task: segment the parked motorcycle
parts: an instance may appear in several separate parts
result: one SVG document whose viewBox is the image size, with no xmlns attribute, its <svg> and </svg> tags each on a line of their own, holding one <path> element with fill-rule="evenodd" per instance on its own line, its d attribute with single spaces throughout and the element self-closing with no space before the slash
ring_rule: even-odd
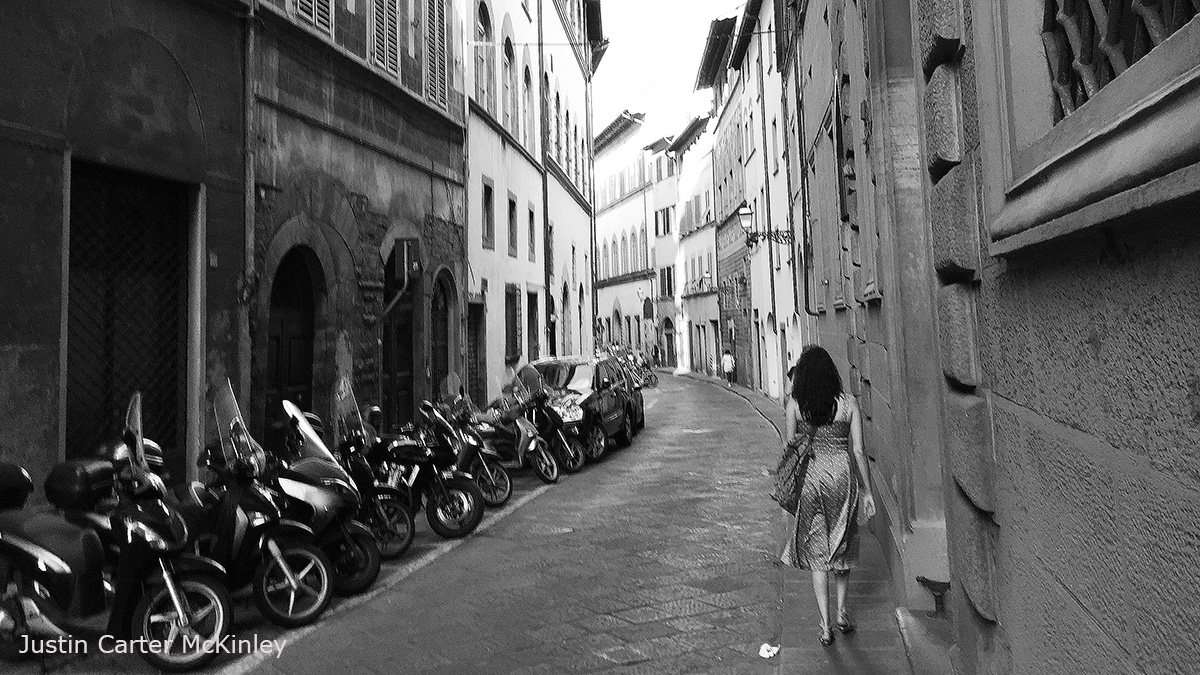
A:
<svg viewBox="0 0 1200 675">
<path fill-rule="evenodd" d="M 282 404 L 287 427 L 283 437 L 283 447 L 274 449 L 278 468 L 272 474 L 281 492 L 291 497 L 290 504 L 304 503 L 304 508 L 285 510 L 285 514 L 310 525 L 316 536 L 316 545 L 328 555 L 333 564 L 333 587 L 341 595 L 351 595 L 363 592 L 374 582 L 380 572 L 382 556 L 373 532 L 355 518 L 364 502 L 351 477 L 342 467 L 313 428 L 304 413 L 290 401 L 284 400 Z"/>
<path fill-rule="evenodd" d="M 212 407 L 220 439 L 202 452 L 198 463 L 214 477 L 206 484 L 197 482 L 176 491 L 193 532 L 193 546 L 200 551 L 207 551 L 229 571 L 228 584 L 233 591 L 250 587 L 258 609 L 267 620 L 288 628 L 315 623 L 330 604 L 333 593 L 333 566 L 325 552 L 314 544 L 315 534 L 309 526 L 287 516 L 304 505 L 297 504 L 273 487 L 272 468 L 268 456 L 248 432 L 228 380 L 216 389 Z"/>
<path fill-rule="evenodd" d="M 528 398 L 525 404 L 525 416 L 535 427 L 539 436 L 547 442 L 557 457 L 559 465 L 567 473 L 573 474 L 581 471 L 586 462 L 584 446 L 578 434 L 578 421 L 582 416 L 572 419 L 576 424 L 568 425 L 565 420 L 571 415 L 571 411 L 551 398 L 549 390 L 540 372 L 529 364 L 520 369 L 517 375 Z"/>
<path fill-rule="evenodd" d="M 91 511 L 111 496 L 115 482 L 119 498 L 110 518 L 113 529 L 119 531 L 119 563 L 106 570 L 104 550 L 96 530 L 75 525 L 57 514 L 22 509 L 34 487 L 28 473 L 16 464 L 0 461 L 0 590 L 0 641 L 8 644 L 84 636 L 139 640 L 141 656 L 155 668 L 176 672 L 193 670 L 208 664 L 217 654 L 215 647 L 231 633 L 232 607 L 221 567 L 211 560 L 185 551 L 187 528 L 178 512 L 163 501 L 163 481 L 149 471 L 144 454 L 140 393 L 133 394 L 127 411 L 123 440 L 132 448 L 129 461 L 117 465 L 100 459 L 73 460 L 57 466 L 46 483 L 48 499 L 59 508 L 72 511 Z"/>
<path fill-rule="evenodd" d="M 456 429 L 444 412 L 428 400 L 419 405 L 418 423 L 404 426 L 400 435 L 382 436 L 366 456 L 385 484 L 402 491 L 413 514 L 424 508 L 431 529 L 443 538 L 462 538 L 473 532 L 483 518 L 484 496 L 471 475 L 457 468 L 458 458 L 455 447 Z"/>
<path fill-rule="evenodd" d="M 537 426 L 526 417 L 534 396 L 522 380 L 519 372 L 505 387 L 506 393 L 491 403 L 477 418 L 476 429 L 487 447 L 501 458 L 501 466 L 508 468 L 521 468 L 531 466 L 538 478 L 547 483 L 556 483 L 559 475 L 559 466 L 545 439 L 539 435 Z"/>
<path fill-rule="evenodd" d="M 408 507 L 406 498 L 398 489 L 379 483 L 375 471 L 367 459 L 367 454 L 374 443 L 378 441 L 375 431 L 364 422 L 349 378 L 341 378 L 336 386 L 334 396 L 335 432 L 334 436 L 338 459 L 351 477 L 363 500 L 356 517 L 369 527 L 376 538 L 382 558 L 388 560 L 396 559 L 408 549 L 414 538 L 415 528 L 414 517 Z"/>
<path fill-rule="evenodd" d="M 493 448 L 487 445 L 477 429 L 477 417 L 480 411 L 461 383 L 456 373 L 451 373 L 443 382 L 440 389 L 442 399 L 447 407 L 447 417 L 452 423 L 459 436 L 457 468 L 471 475 L 479 486 L 486 506 L 494 508 L 504 505 L 512 496 L 513 488 L 511 477 L 501 463 L 502 459 Z"/>
</svg>

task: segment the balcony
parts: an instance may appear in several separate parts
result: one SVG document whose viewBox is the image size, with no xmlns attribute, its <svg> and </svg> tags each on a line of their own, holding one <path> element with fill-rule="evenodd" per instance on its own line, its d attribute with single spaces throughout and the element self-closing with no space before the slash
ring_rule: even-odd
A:
<svg viewBox="0 0 1200 675">
<path fill-rule="evenodd" d="M 691 280 L 683 285 L 681 296 L 683 299 L 716 293 L 717 289 L 715 284 L 711 278 L 700 278 L 702 279 Z"/>
</svg>

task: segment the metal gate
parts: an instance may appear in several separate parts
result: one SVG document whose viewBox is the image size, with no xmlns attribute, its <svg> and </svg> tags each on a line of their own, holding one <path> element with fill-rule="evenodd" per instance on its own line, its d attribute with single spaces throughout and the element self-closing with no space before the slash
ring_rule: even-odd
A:
<svg viewBox="0 0 1200 675">
<path fill-rule="evenodd" d="M 164 445 L 168 467 L 182 477 L 183 454 L 171 450 L 183 447 L 181 416 L 185 398 L 186 260 L 188 189 L 184 185 L 74 160 L 71 169 L 67 362 L 66 456 L 83 456 L 120 433 L 127 401 L 135 389 L 143 393 L 143 420 L 146 436 Z"/>
</svg>

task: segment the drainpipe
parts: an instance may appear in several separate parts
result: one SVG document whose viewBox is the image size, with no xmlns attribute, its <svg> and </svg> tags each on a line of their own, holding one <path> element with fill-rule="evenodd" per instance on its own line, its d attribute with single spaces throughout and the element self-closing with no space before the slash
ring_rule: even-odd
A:
<svg viewBox="0 0 1200 675">
<path fill-rule="evenodd" d="M 243 16 L 245 22 L 243 90 L 244 198 L 244 268 L 241 284 L 238 312 L 238 391 L 244 403 L 248 401 L 251 391 L 251 373 L 252 353 L 250 329 L 250 308 L 252 281 L 256 278 L 255 254 L 256 197 L 254 109 L 255 45 L 258 0 L 250 0 L 248 13 Z M 189 476 L 193 468 L 189 462 Z"/>
<path fill-rule="evenodd" d="M 764 35 L 760 32 L 758 36 L 759 43 L 758 47 L 759 51 L 756 60 L 757 64 L 758 90 L 760 102 L 760 110 L 763 152 L 761 153 L 763 161 L 764 171 L 763 177 L 766 203 L 764 209 L 766 216 L 766 228 L 769 236 L 773 230 L 773 223 L 771 201 L 770 160 L 767 155 L 768 146 L 767 137 L 764 76 L 762 67 L 763 47 Z M 768 255 L 768 274 L 770 293 L 770 310 L 776 325 L 772 325 L 772 330 L 778 335 L 777 325 L 778 317 L 776 303 L 775 272 L 775 243 L 768 238 L 767 243 Z"/>
<path fill-rule="evenodd" d="M 803 220 L 802 228 L 804 252 L 801 262 L 801 272 L 804 282 L 804 309 L 807 316 L 820 317 L 819 313 L 814 311 L 810 304 L 811 292 L 811 284 L 808 266 L 813 254 L 812 249 L 810 219 L 810 207 L 806 141 L 804 100 L 801 93 L 801 85 L 799 56 L 801 36 L 795 43 L 792 53 L 793 69 L 796 79 L 797 115 L 799 128 L 798 132 L 799 138 L 797 146 L 799 155 L 797 159 L 801 164 L 801 197 L 803 205 L 802 216 Z"/>
</svg>

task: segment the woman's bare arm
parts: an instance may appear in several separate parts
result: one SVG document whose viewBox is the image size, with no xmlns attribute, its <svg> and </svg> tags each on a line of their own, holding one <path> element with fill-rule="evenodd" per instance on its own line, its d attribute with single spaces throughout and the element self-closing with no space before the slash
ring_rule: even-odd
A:
<svg viewBox="0 0 1200 675">
<path fill-rule="evenodd" d="M 794 399 L 789 396 L 785 410 L 786 426 L 784 434 L 785 443 L 790 443 L 794 438 L 796 434 L 796 424 L 798 416 L 798 406 Z"/>
<path fill-rule="evenodd" d="M 867 459 L 863 445 L 862 421 L 860 411 L 855 398 L 851 396 L 846 396 L 849 402 L 850 424 L 850 440 L 851 448 L 862 483 L 869 495 L 873 494 L 869 468 L 867 464 Z"/>
</svg>

